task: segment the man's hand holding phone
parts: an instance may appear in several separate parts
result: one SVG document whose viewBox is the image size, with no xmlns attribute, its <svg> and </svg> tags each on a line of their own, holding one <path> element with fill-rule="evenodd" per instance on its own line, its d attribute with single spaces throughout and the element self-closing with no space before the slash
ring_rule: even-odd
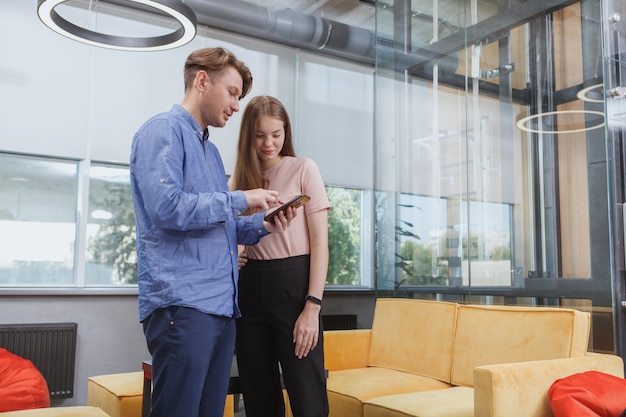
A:
<svg viewBox="0 0 626 417">
<path fill-rule="evenodd" d="M 296 215 L 296 209 L 310 200 L 310 198 L 302 193 L 283 204 L 279 207 L 269 212 L 264 218 L 265 222 L 264 223 L 266 230 L 271 232 L 276 231 L 284 231 L 289 225 L 291 221 Z M 275 226 L 277 230 L 270 230 L 273 228 L 269 225 Z"/>
<path fill-rule="evenodd" d="M 292 220 L 292 219 L 296 217 L 296 208 L 290 207 L 286 211 L 282 211 L 274 217 L 274 222 L 269 222 L 264 220 L 263 224 L 266 231 L 271 233 L 280 232 L 287 230 Z"/>
<path fill-rule="evenodd" d="M 267 214 L 264 219 L 266 221 L 272 223 L 274 222 L 274 218 L 281 212 L 286 213 L 288 208 L 292 207 L 295 209 L 303 205 L 311 199 L 306 194 L 300 194 L 290 200 L 274 210 Z"/>
</svg>

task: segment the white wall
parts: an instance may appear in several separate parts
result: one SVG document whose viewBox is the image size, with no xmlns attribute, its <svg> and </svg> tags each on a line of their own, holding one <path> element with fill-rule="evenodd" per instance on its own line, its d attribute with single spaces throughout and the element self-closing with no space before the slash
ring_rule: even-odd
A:
<svg viewBox="0 0 626 417">
<path fill-rule="evenodd" d="M 127 52 L 88 46 L 59 35 L 42 24 L 36 16 L 36 0 L 3 0 L 0 6 L 0 116 L 0 151 L 7 151 L 111 162 L 128 162 L 132 136 L 142 123 L 156 113 L 168 110 L 183 97 L 183 64 L 189 52 L 202 47 L 222 46 L 231 50 L 250 67 L 254 78 L 252 91 L 241 103 L 242 110 L 252 95 L 272 94 L 282 100 L 291 114 L 297 153 L 316 160 L 326 181 L 332 184 L 373 188 L 373 87 L 374 83 L 373 68 L 324 57 L 289 47 L 229 34 L 204 27 L 192 42 L 180 48 L 156 52 Z M 240 117 L 237 113 L 224 129 L 213 129 L 211 136 L 220 150 L 228 174 L 233 170 Z"/>
<path fill-rule="evenodd" d="M 97 375 L 141 370 L 142 361 L 150 358 L 137 313 L 137 295 L 119 296 L 100 295 L 82 296 L 39 296 L 8 295 L 0 297 L 0 323 L 7 324 L 77 322 L 77 348 L 74 387 L 74 397 L 67 399 L 54 400 L 52 406 L 69 405 L 85 405 L 87 400 L 87 377 Z"/>
</svg>

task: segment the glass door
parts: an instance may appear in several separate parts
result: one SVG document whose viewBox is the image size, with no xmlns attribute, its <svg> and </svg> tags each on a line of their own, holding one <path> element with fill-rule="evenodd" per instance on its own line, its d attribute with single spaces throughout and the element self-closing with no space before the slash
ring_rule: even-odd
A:
<svg viewBox="0 0 626 417">
<path fill-rule="evenodd" d="M 456 300 L 465 303 L 543 305 L 573 307 L 593 313 L 592 351 L 614 351 L 612 278 L 605 128 L 601 35 L 601 4 L 596 1 L 533 0 L 519 1 L 477 0 L 378 0 L 377 5 L 376 154 L 376 282 L 379 295 Z"/>
<path fill-rule="evenodd" d="M 626 335 L 624 329 L 626 328 L 625 307 L 626 298 L 624 248 L 625 237 L 626 194 L 625 190 L 626 148 L 624 142 L 624 134 L 626 128 L 626 7 L 622 0 L 607 0 L 602 3 L 602 43 L 604 76 L 602 99 L 604 99 L 606 118 L 606 144 L 608 160 L 608 170 L 609 186 L 607 191 L 610 210 L 611 230 L 612 275 L 614 277 L 615 333 L 616 352 L 622 356 L 626 353 Z"/>
</svg>

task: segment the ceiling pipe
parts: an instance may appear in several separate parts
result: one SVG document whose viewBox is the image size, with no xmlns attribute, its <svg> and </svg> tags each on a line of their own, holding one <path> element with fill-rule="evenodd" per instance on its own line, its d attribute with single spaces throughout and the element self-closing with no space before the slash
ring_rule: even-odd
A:
<svg viewBox="0 0 626 417">
<path fill-rule="evenodd" d="M 332 20 L 295 11 L 291 9 L 279 9 L 263 6 L 240 0 L 184 0 L 185 4 L 194 11 L 198 24 L 230 32 L 314 51 L 369 65 L 375 66 L 377 44 L 386 49 L 394 56 L 394 67 L 396 71 L 403 71 L 412 67 L 417 63 L 427 66 L 433 60 L 415 53 L 407 54 L 395 47 L 393 41 L 377 36 L 375 32 Z M 455 54 L 439 61 L 439 65 L 453 71 L 458 65 L 458 59 Z M 145 7 L 133 1 L 119 0 L 104 0 L 110 3 L 118 4 L 144 11 Z"/>
<path fill-rule="evenodd" d="M 395 69 L 401 71 L 413 67 L 416 62 L 424 62 L 424 58 L 418 54 L 407 54 L 393 45 L 393 41 L 379 37 L 372 31 L 321 17 L 298 12 L 291 9 L 278 9 L 259 5 L 240 0 L 186 0 L 185 3 L 195 12 L 199 24 L 253 37 L 320 52 L 375 66 L 376 60 L 376 45 L 380 44 L 392 49 Z M 439 61 L 440 65 L 449 70 L 455 70 L 458 65 L 458 58 L 454 55 Z"/>
<path fill-rule="evenodd" d="M 375 61 L 375 34 L 368 30 L 355 27 L 321 17 L 300 13 L 290 9 L 280 9 L 270 8 L 240 0 L 186 0 L 185 4 L 195 12 L 199 24 L 254 37 L 312 50 L 322 50 L 327 53 L 374 65 Z"/>
</svg>

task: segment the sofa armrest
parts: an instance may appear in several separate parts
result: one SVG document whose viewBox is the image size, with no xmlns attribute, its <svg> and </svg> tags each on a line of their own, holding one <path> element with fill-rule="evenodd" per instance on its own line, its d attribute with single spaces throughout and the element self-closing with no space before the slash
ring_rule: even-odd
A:
<svg viewBox="0 0 626 417">
<path fill-rule="evenodd" d="M 357 329 L 355 330 L 333 330 L 324 332 L 324 352 L 325 368 L 331 371 L 346 369 L 362 368 L 367 366 L 371 337 L 371 329 Z"/>
<path fill-rule="evenodd" d="M 502 364 L 476 367 L 473 371 L 474 385 L 474 415 L 484 417 L 549 417 L 553 416 L 547 392 L 552 383 L 558 379 L 572 374 L 594 370 L 614 375 L 620 377 L 624 377 L 624 367 L 622 359 L 618 356 L 609 354 L 589 354 L 583 357 L 535 361 Z"/>
</svg>

